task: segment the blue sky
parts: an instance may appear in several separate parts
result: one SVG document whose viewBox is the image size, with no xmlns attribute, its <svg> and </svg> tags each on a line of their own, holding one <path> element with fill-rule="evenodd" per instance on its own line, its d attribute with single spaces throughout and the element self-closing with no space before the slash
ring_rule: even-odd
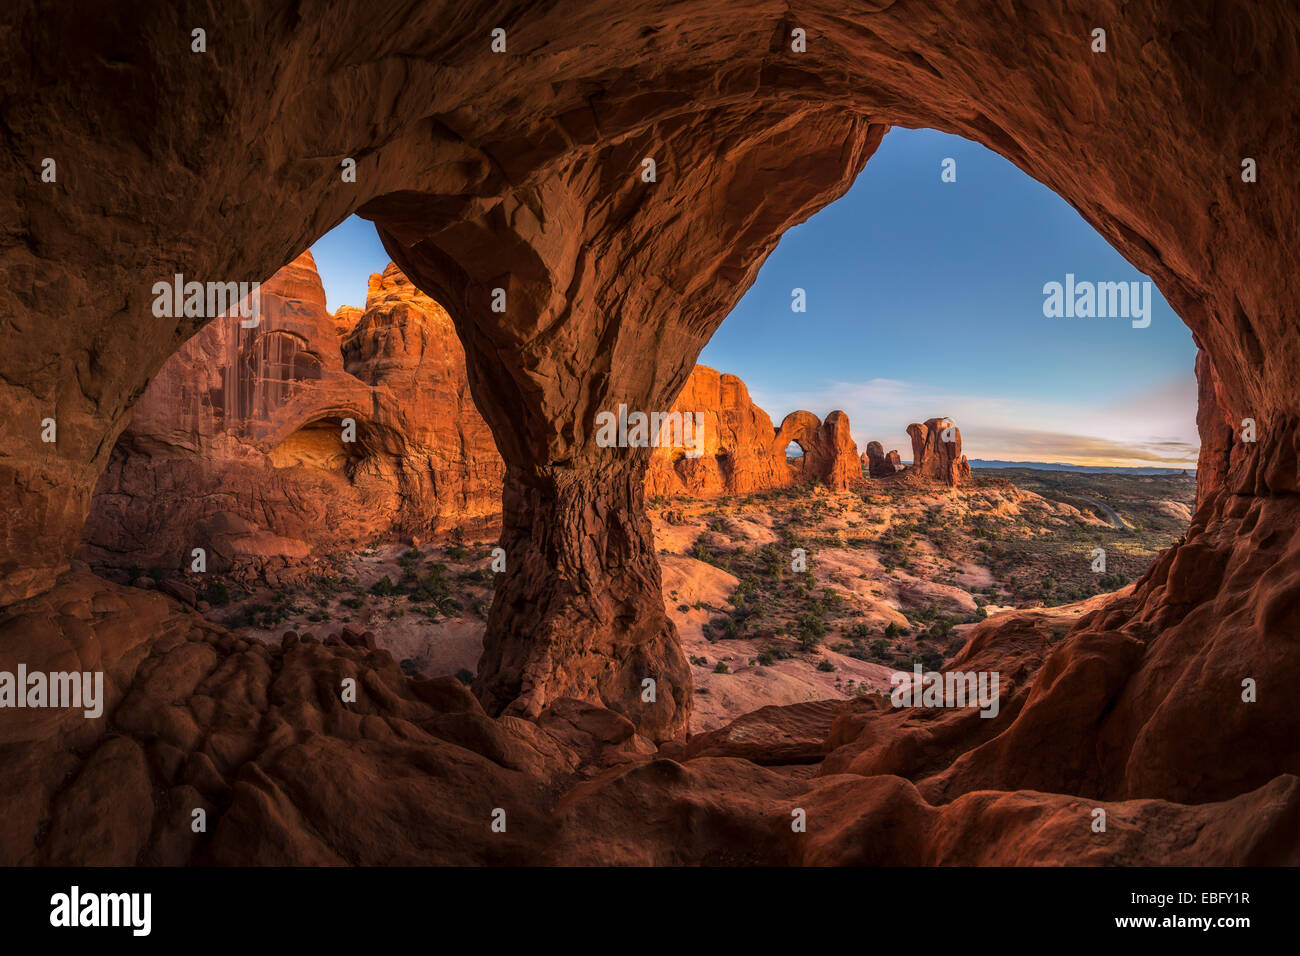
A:
<svg viewBox="0 0 1300 956">
<path fill-rule="evenodd" d="M 390 258 L 380 242 L 373 223 L 356 216 L 351 216 L 341 224 L 320 238 L 310 247 L 326 293 L 328 311 L 334 313 L 342 304 L 364 307 L 370 274 L 383 271 L 390 262 Z"/>
<path fill-rule="evenodd" d="M 1121 257 L 1064 201 L 993 152 L 960 138 L 932 131 L 892 129 L 846 196 L 784 235 L 754 284 L 704 349 L 699 362 L 739 376 L 777 425 L 787 412 L 803 407 L 822 417 L 836 407 L 848 413 L 859 447 L 874 439 L 910 458 L 907 423 L 947 415 L 961 427 L 966 453 L 973 458 L 1182 467 L 1196 457 L 1194 349 L 1190 333 L 1154 288 L 1150 327 L 1137 329 L 1125 318 L 1045 318 L 1043 286 L 1073 273 L 1078 281 L 1146 281 L 1146 277 Z M 368 274 L 388 263 L 371 223 L 352 217 L 312 246 L 332 310 L 344 303 L 363 305 Z M 791 292 L 806 289 L 807 313 L 791 313 Z M 956 183 L 941 182 L 943 159 L 956 159 Z"/>
</svg>

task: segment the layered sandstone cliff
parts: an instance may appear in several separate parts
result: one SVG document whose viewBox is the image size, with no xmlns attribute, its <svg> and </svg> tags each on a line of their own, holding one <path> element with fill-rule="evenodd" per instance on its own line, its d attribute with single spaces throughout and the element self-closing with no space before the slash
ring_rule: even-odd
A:
<svg viewBox="0 0 1300 956">
<path fill-rule="evenodd" d="M 207 549 L 212 570 L 250 570 L 274 580 L 293 574 L 314 555 L 388 534 L 425 535 L 452 527 L 489 525 L 500 516 L 501 461 L 468 392 L 464 357 L 445 311 L 393 266 L 371 277 L 365 309 L 342 306 L 330 317 L 311 254 L 305 253 L 263 285 L 262 323 L 247 331 L 234 321 L 211 324 L 172 357 L 147 391 L 96 489 L 87 530 L 86 554 L 93 563 L 179 571 L 195 546 Z M 677 415 L 696 415 L 696 431 L 678 442 L 667 425 L 647 470 L 646 493 L 706 497 L 767 491 L 815 479 L 842 490 L 863 474 L 845 414 L 834 411 L 823 421 L 807 411 L 792 412 L 775 428 L 738 377 L 697 365 L 673 408 Z M 356 442 L 343 442 L 344 422 L 355 422 Z M 800 458 L 786 457 L 792 441 L 804 451 Z"/>
<path fill-rule="evenodd" d="M 97 486 L 86 528 L 86 553 L 91 562 L 177 570 L 190 567 L 192 548 L 205 548 L 209 570 L 250 571 L 277 579 L 313 553 L 358 544 L 382 533 L 426 534 L 451 526 L 485 521 L 497 515 L 502 467 L 490 434 L 469 397 L 463 354 L 445 311 L 413 286 L 394 266 L 372 277 L 365 310 L 326 311 L 322 284 L 308 251 L 263 284 L 261 318 L 257 327 L 244 329 L 237 320 L 217 320 L 191 339 L 168 361 L 140 400 Z"/>
</svg>

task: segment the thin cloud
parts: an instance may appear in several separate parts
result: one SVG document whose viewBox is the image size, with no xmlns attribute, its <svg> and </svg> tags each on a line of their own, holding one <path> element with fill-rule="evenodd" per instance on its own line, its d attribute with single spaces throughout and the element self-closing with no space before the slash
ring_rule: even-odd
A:
<svg viewBox="0 0 1300 956">
<path fill-rule="evenodd" d="M 838 408 L 849 415 L 854 439 L 861 449 L 873 439 L 909 458 L 911 446 L 905 429 L 909 423 L 947 415 L 962 429 L 964 451 L 970 458 L 1059 462 L 1088 465 L 1194 468 L 1200 446 L 1195 426 L 1196 384 L 1190 375 L 1148 385 L 1127 395 L 1111 397 L 1104 405 L 1091 405 L 1082 399 L 1077 405 L 986 395 L 962 395 L 916 383 L 880 378 L 859 382 L 831 381 L 813 389 L 783 390 L 754 387 L 750 396 L 778 423 L 787 412 L 802 408 L 822 416 Z"/>
</svg>

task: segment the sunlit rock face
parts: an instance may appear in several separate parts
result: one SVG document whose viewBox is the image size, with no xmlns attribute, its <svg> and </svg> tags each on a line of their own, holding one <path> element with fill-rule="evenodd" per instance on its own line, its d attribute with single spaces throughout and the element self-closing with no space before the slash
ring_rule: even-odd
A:
<svg viewBox="0 0 1300 956">
<path fill-rule="evenodd" d="M 1292 314 L 1300 295 L 1300 198 L 1289 170 L 1300 149 L 1295 5 L 1281 0 L 1206 6 L 1111 0 L 1074 9 L 980 3 L 809 4 L 688 2 L 550 4 L 507 14 L 508 52 L 490 51 L 498 7 L 397 2 L 384 8 L 394 30 L 373 30 L 374 4 L 334 0 L 286 16 L 281 5 L 251 1 L 199 68 L 166 8 L 116 3 L 60 8 L 19 0 L 6 5 L 0 43 L 6 86 L 0 203 L 0 420 L 7 426 L 0 464 L 0 657 L 68 646 L 104 662 L 129 710 L 78 729 L 72 747 L 51 727 L 9 752 L 19 770 L 5 776 L 5 860 L 369 862 L 426 847 L 419 861 L 880 862 L 1294 863 L 1300 713 L 1292 705 L 1299 526 L 1300 333 Z M 729 757 L 647 761 L 642 740 L 667 740 L 685 728 L 692 683 L 664 610 L 643 488 L 650 451 L 597 447 L 593 421 L 602 408 L 671 408 L 709 337 L 750 284 L 782 233 L 844 193 L 890 124 L 940 128 L 986 145 L 1059 194 L 1159 288 L 1211 358 L 1224 420 L 1259 424 L 1254 443 L 1235 438 L 1186 535 L 1129 593 L 1107 599 L 1055 642 L 1031 622 L 988 620 L 959 658 L 1004 671 L 1017 689 L 993 722 L 965 714 L 853 713 L 828 731 L 822 777 L 795 776 Z M 70 573 L 94 489 L 150 380 L 207 319 L 153 315 L 151 286 L 179 272 L 203 280 L 264 281 L 352 211 L 372 218 L 398 267 L 446 307 L 466 353 L 468 384 L 503 458 L 505 575 L 497 590 L 477 689 L 485 714 L 462 702 L 415 706 L 399 679 L 362 714 L 328 702 L 336 666 L 377 672 L 387 665 L 329 650 L 264 660 L 226 633 L 188 640 L 169 614 Z M 547 752 L 569 769 L 605 747 L 626 764 L 537 809 L 537 827 L 512 828 L 509 852 L 446 836 L 444 808 L 457 826 L 514 784 L 530 795 L 552 780 L 533 755 Z M 208 847 L 164 846 L 168 807 L 192 805 L 193 787 L 230 815 Z M 267 355 L 277 395 L 307 393 L 309 365 L 287 341 Z M 794 799 L 826 827 L 802 840 L 766 838 Z M 431 728 L 431 740 L 374 741 L 375 716 Z M 1092 801 L 1113 801 L 1108 840 L 1092 839 L 1085 814 Z M 356 806 L 397 806 L 402 821 L 382 834 Z M 374 796 L 320 799 L 326 785 L 362 779 Z M 159 824 L 110 829 L 91 842 L 86 821 L 120 817 Z M 313 435 L 291 452 L 337 460 Z M 58 161 L 56 183 L 37 175 L 43 156 Z M 44 419 L 57 418 L 58 442 L 41 440 Z M 1106 53 L 1091 49 L 1096 27 L 1109 33 Z M 357 159 L 355 183 L 339 176 L 344 159 Z M 1257 182 L 1241 179 L 1245 158 L 1258 163 Z M 599 712 L 567 710 L 576 696 Z"/>
<path fill-rule="evenodd" d="M 912 423 L 907 429 L 912 445 L 913 462 L 909 471 L 920 477 L 940 482 L 952 487 L 969 482 L 971 478 L 971 470 L 966 457 L 962 453 L 962 441 L 960 431 L 949 419 L 932 418 L 922 424 Z"/>
<path fill-rule="evenodd" d="M 681 415 L 698 414 L 700 423 L 698 443 L 674 445 L 664 440 L 651 457 L 646 482 L 647 495 L 689 494 L 702 497 L 755 493 L 818 479 L 833 488 L 845 488 L 861 476 L 856 448 L 850 435 L 847 417 L 841 412 L 832 412 L 824 423 L 809 412 L 799 411 L 787 416 L 780 428 L 774 428 L 768 415 L 751 401 L 746 384 L 737 377 L 697 364 L 671 410 Z M 792 465 L 785 452 L 791 442 L 798 443 L 804 455 Z"/>
<path fill-rule="evenodd" d="M 93 562 L 173 570 L 189 569 L 193 548 L 204 548 L 209 569 L 259 575 L 276 584 L 304 570 L 308 556 L 367 541 L 379 534 L 425 535 L 445 528 L 496 520 L 502 467 L 488 431 L 469 397 L 462 352 L 446 312 L 392 267 L 372 279 L 366 305 L 340 336 L 340 323 L 326 311 L 324 293 L 310 253 L 305 253 L 262 286 L 260 322 L 249 329 L 233 318 L 211 323 L 170 358 L 141 399 L 99 483 L 86 529 L 86 554 Z"/>
</svg>

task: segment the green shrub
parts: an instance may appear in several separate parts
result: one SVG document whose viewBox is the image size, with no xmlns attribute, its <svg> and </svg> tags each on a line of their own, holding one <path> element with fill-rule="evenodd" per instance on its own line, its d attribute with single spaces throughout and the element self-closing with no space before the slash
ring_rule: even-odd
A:
<svg viewBox="0 0 1300 956">
<path fill-rule="evenodd" d="M 871 630 L 864 622 L 859 622 L 854 624 L 845 631 L 845 636 L 855 643 L 864 641 L 871 635 Z"/>
<path fill-rule="evenodd" d="M 826 634 L 826 624 L 815 612 L 805 611 L 798 614 L 795 621 L 795 635 L 799 641 L 803 651 L 811 651 L 820 645 Z"/>
<path fill-rule="evenodd" d="M 223 606 L 228 604 L 230 600 L 229 590 L 224 582 L 220 581 L 210 581 L 202 594 L 202 599 L 206 601 L 213 606 Z"/>
</svg>

